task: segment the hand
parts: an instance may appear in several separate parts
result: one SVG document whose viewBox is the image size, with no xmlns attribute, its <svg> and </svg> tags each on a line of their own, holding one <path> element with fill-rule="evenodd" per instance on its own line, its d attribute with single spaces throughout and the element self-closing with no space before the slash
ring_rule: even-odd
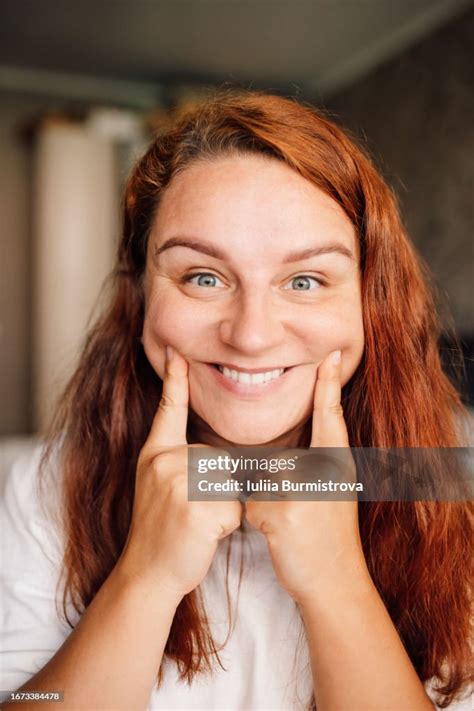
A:
<svg viewBox="0 0 474 711">
<path fill-rule="evenodd" d="M 219 539 L 228 535 L 240 525 L 243 507 L 239 501 L 188 501 L 188 486 L 187 465 L 188 447 L 206 446 L 197 444 L 188 445 L 186 438 L 189 396 L 188 365 L 185 359 L 171 349 L 167 349 L 172 357 L 167 357 L 162 397 L 147 440 L 140 453 L 137 466 L 134 504 L 129 535 L 119 563 L 127 575 L 146 580 L 180 599 L 199 585 L 210 567 Z"/>
<path fill-rule="evenodd" d="M 266 535 L 273 564 L 279 582 L 297 602 L 301 603 L 317 594 L 330 594 L 331 586 L 337 585 L 353 574 L 367 573 L 359 534 L 357 501 L 299 501 L 291 500 L 261 501 L 256 495 L 246 500 L 245 515 L 250 524 Z M 340 357 L 331 352 L 318 369 L 314 398 L 311 447 L 348 448 L 335 450 L 335 455 L 342 458 L 350 479 L 355 482 L 355 467 L 350 451 L 347 431 L 342 411 L 340 375 L 341 371 L 340 352 L 336 352 Z"/>
</svg>

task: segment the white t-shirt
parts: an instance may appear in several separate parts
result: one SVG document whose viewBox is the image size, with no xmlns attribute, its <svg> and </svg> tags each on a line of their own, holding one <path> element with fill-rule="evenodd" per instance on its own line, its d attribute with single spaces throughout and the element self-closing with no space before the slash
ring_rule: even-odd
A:
<svg viewBox="0 0 474 711">
<path fill-rule="evenodd" d="M 166 661 L 163 684 L 151 694 L 148 709 L 175 710 L 289 711 L 306 709 L 312 693 L 312 683 L 308 650 L 301 619 L 294 602 L 277 582 L 264 536 L 245 523 L 245 537 L 237 530 L 232 537 L 231 562 L 229 569 L 229 587 L 234 615 L 242 544 L 244 548 L 244 568 L 233 632 L 220 654 L 225 671 L 217 665 L 212 677 L 197 676 L 191 686 L 179 680 L 175 664 Z M 39 502 L 36 477 L 41 451 L 39 447 L 32 454 L 19 458 L 6 478 L 4 495 L 0 501 L 1 562 L 0 580 L 1 624 L 0 692 L 16 690 L 41 669 L 65 641 L 71 630 L 58 614 L 56 604 L 56 587 L 60 571 L 62 544 L 60 536 Z M 228 615 L 224 581 L 228 541 L 220 542 L 214 561 L 201 587 L 214 638 L 217 643 L 223 642 L 228 632 Z M 450 706 L 448 711 L 470 711 L 471 704 L 469 698 Z"/>
</svg>

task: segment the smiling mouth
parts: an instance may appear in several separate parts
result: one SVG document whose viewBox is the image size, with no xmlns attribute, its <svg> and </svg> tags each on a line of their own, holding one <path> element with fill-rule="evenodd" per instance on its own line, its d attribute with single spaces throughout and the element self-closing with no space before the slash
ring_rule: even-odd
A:
<svg viewBox="0 0 474 711">
<path fill-rule="evenodd" d="M 280 368 L 265 370 L 250 372 L 246 371 L 242 371 L 224 366 L 219 364 L 210 364 L 215 368 L 225 377 L 233 381 L 248 385 L 254 385 L 263 384 L 280 378 L 280 377 L 291 368 Z"/>
</svg>

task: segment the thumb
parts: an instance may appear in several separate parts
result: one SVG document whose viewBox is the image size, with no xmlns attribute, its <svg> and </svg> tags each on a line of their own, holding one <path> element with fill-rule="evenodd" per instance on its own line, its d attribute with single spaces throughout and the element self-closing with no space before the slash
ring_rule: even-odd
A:
<svg viewBox="0 0 474 711">
<path fill-rule="evenodd" d="M 348 435 L 341 403 L 341 351 L 334 351 L 322 362 L 318 369 L 315 389 L 312 425 L 312 432 L 311 447 L 349 447 Z"/>
<path fill-rule="evenodd" d="M 187 444 L 186 433 L 189 400 L 188 363 L 181 355 L 170 346 L 166 346 L 166 354 L 165 373 L 163 381 L 163 387 L 161 399 L 151 428 L 146 447 L 151 450 Z M 153 457 L 153 451 L 149 452 Z"/>
</svg>

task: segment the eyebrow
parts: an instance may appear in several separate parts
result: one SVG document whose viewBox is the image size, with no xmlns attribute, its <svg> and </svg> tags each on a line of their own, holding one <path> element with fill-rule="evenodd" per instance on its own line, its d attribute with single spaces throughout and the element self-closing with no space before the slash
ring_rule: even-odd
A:
<svg viewBox="0 0 474 711">
<path fill-rule="evenodd" d="M 176 247 L 184 247 L 207 255 L 222 260 L 229 260 L 230 256 L 220 249 L 208 243 L 192 239 L 177 237 L 172 237 L 167 240 L 158 248 L 155 244 L 154 253 L 155 260 L 163 251 Z M 337 253 L 354 261 L 354 256 L 351 250 L 339 242 L 331 242 L 314 247 L 309 247 L 302 250 L 291 252 L 284 257 L 283 263 L 288 263 L 295 262 L 312 257 L 330 253 Z"/>
</svg>

